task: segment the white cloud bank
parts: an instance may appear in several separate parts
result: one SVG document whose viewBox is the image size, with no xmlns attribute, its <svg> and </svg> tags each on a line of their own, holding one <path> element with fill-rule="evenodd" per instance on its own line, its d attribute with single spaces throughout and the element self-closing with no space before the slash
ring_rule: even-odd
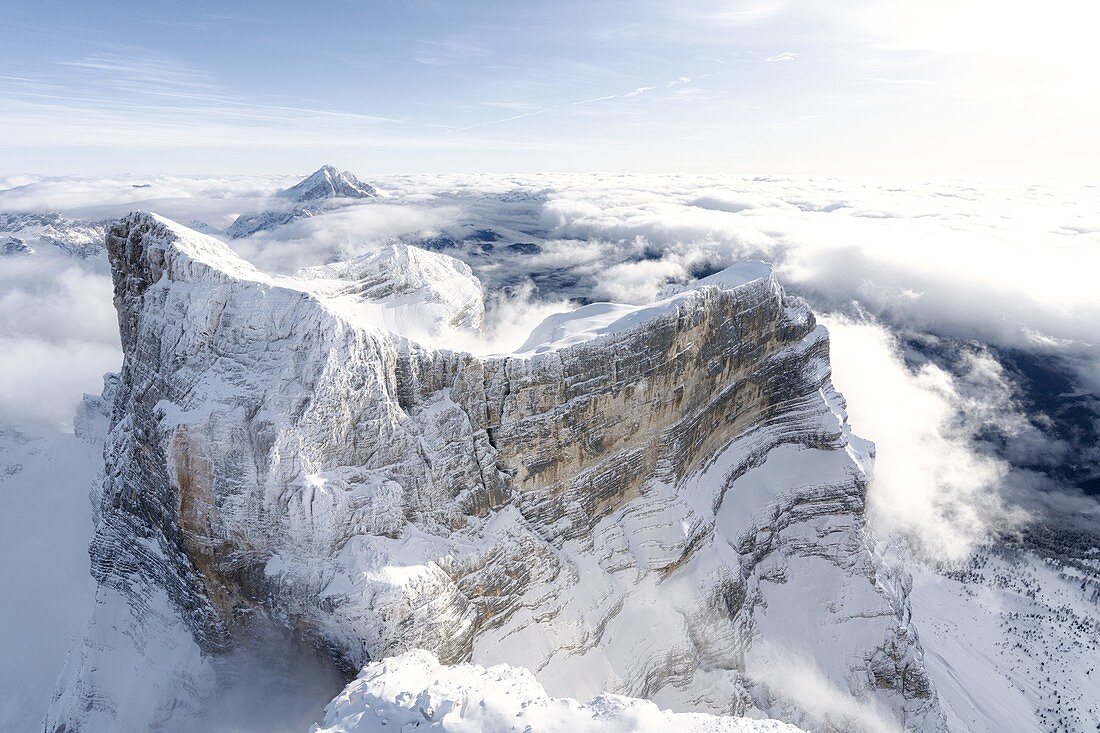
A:
<svg viewBox="0 0 1100 733">
<path fill-rule="evenodd" d="M 987 455 L 974 444 L 973 432 L 978 422 L 968 413 L 974 406 L 960 390 L 952 375 L 930 363 L 914 371 L 903 362 L 897 340 L 887 329 L 875 323 L 834 316 L 823 319 L 830 331 L 834 383 L 846 397 L 852 429 L 873 439 L 876 445 L 874 476 L 868 495 L 873 523 L 887 535 L 897 532 L 911 539 L 926 556 L 959 561 L 993 532 L 1011 529 L 1024 519 L 1021 512 L 1008 509 L 1000 492 L 1009 469 L 1007 462 Z M 977 361 L 974 370 L 994 369 L 988 362 Z"/>
<path fill-rule="evenodd" d="M 119 368 L 121 360 L 117 323 L 111 303 L 112 291 L 110 277 L 103 272 L 105 263 L 88 263 L 46 251 L 31 257 L 6 258 L 0 266 L 0 376 L 0 424 L 70 429 L 76 408 L 84 393 L 98 393 L 102 387 L 102 374 Z"/>
</svg>

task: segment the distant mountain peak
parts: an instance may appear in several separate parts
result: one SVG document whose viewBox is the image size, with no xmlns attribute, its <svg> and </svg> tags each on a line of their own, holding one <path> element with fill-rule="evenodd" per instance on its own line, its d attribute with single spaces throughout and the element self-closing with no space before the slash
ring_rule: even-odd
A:
<svg viewBox="0 0 1100 733">
<path fill-rule="evenodd" d="M 300 202 L 305 202 L 330 198 L 367 198 L 376 196 L 377 192 L 373 187 L 360 181 L 352 172 L 340 171 L 333 166 L 326 164 L 299 183 L 281 192 L 281 195 Z"/>
</svg>

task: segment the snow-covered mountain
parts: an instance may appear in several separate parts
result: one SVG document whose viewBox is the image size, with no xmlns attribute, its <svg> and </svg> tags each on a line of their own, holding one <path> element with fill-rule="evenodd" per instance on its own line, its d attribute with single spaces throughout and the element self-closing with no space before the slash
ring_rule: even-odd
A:
<svg viewBox="0 0 1100 733">
<path fill-rule="evenodd" d="M 334 198 L 371 198 L 378 194 L 372 186 L 361 181 L 351 172 L 338 170 L 334 167 L 326 164 L 299 183 L 281 192 L 279 194 L 296 202 L 304 203 Z"/>
<path fill-rule="evenodd" d="M 86 258 L 99 255 L 103 250 L 103 240 L 107 222 L 65 218 L 56 212 L 42 214 L 36 213 L 0 213 L 0 254 L 7 256 L 34 253 L 37 248 L 48 246 L 77 257 Z"/>
<path fill-rule="evenodd" d="M 827 335 L 804 304 L 785 295 L 767 265 L 740 264 L 639 306 L 595 304 L 546 320 L 516 353 L 481 358 L 448 347 L 455 332 L 481 324 L 473 275 L 447 256 L 401 247 L 294 278 L 262 274 L 218 241 L 155 216 L 135 213 L 112 227 L 107 237 L 125 360 L 115 387 L 91 552 L 98 599 L 84 644 L 71 657 L 46 729 L 53 731 L 142 729 L 199 714 L 218 686 L 234 679 L 233 655 L 272 628 L 319 652 L 331 667 L 351 675 L 367 663 L 419 647 L 447 663 L 508 664 L 529 668 L 550 696 L 589 699 L 605 693 L 650 699 L 660 707 L 722 715 L 765 715 L 819 729 L 941 729 L 944 721 L 908 611 L 907 582 L 879 560 L 863 517 L 872 446 L 850 434 L 841 398 L 830 385 Z"/>
<path fill-rule="evenodd" d="M 227 235 L 234 239 L 246 237 L 261 231 L 268 231 L 293 222 L 319 215 L 333 206 L 338 206 L 342 199 L 369 199 L 377 196 L 377 191 L 371 186 L 358 180 L 354 174 L 346 171 L 339 171 L 331 165 L 325 165 L 297 184 L 278 192 L 278 198 L 294 203 L 290 205 L 277 205 L 270 209 L 257 213 L 246 213 L 239 216 L 227 230 Z"/>
</svg>

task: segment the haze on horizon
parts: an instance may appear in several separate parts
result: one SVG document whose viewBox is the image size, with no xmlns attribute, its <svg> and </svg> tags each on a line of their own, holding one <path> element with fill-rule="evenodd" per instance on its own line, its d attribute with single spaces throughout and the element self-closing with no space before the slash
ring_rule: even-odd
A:
<svg viewBox="0 0 1100 733">
<path fill-rule="evenodd" d="M 932 0 L 925 3 L 805 0 L 586 3 L 418 2 L 337 3 L 308 9 L 299 3 L 200 2 L 167 6 L 125 1 L 101 4 L 47 1 L 0 7 L 0 37 L 6 56 L 0 75 L 0 174 L 215 174 L 310 170 L 323 160 L 366 173 L 489 171 L 715 172 L 831 175 L 1093 177 L 1100 166 L 1099 47 L 1093 37 L 1100 8 L 1081 1 Z"/>
</svg>

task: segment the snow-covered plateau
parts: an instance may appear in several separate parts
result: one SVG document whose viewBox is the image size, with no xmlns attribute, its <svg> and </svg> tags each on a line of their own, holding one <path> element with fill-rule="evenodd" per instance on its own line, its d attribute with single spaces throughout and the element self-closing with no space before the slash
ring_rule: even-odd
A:
<svg viewBox="0 0 1100 733">
<path fill-rule="evenodd" d="M 1029 284 L 1007 295 L 962 265 L 931 274 L 859 244 L 861 237 L 929 226 L 925 190 L 787 181 L 688 181 L 683 178 L 371 181 L 326 166 L 305 179 L 243 179 L 216 196 L 189 179 L 91 183 L 71 191 L 48 179 L 0 189 L 1 296 L 0 510 L 0 729 L 18 731 L 532 731 L 1087 731 L 1100 725 L 1100 690 L 1093 662 L 1100 647 L 1100 553 L 1092 494 L 1100 465 L 1089 301 L 1070 272 L 1058 298 Z M 927 246 L 978 224 L 979 213 L 957 209 Z M 1100 236 L 1084 222 L 1068 219 L 1049 235 L 1062 244 Z M 103 392 L 74 406 L 55 396 L 90 391 L 107 363 Z M 945 295 L 935 277 L 968 284 L 974 296 Z M 1016 266 L 1017 249 L 1004 245 L 997 283 Z M 828 242 L 817 249 L 792 242 L 811 228 Z M 1018 236 L 1035 239 L 1043 204 Z M 1008 231 L 1009 214 L 991 215 L 990 231 Z M 161 203 L 171 216 L 125 212 Z M 951 246 L 955 263 L 972 263 L 973 251 Z M 990 325 L 989 308 L 1020 322 Z M 31 365 L 56 388 L 40 392 Z M 946 207 L 975 189 L 952 188 Z"/>
</svg>

